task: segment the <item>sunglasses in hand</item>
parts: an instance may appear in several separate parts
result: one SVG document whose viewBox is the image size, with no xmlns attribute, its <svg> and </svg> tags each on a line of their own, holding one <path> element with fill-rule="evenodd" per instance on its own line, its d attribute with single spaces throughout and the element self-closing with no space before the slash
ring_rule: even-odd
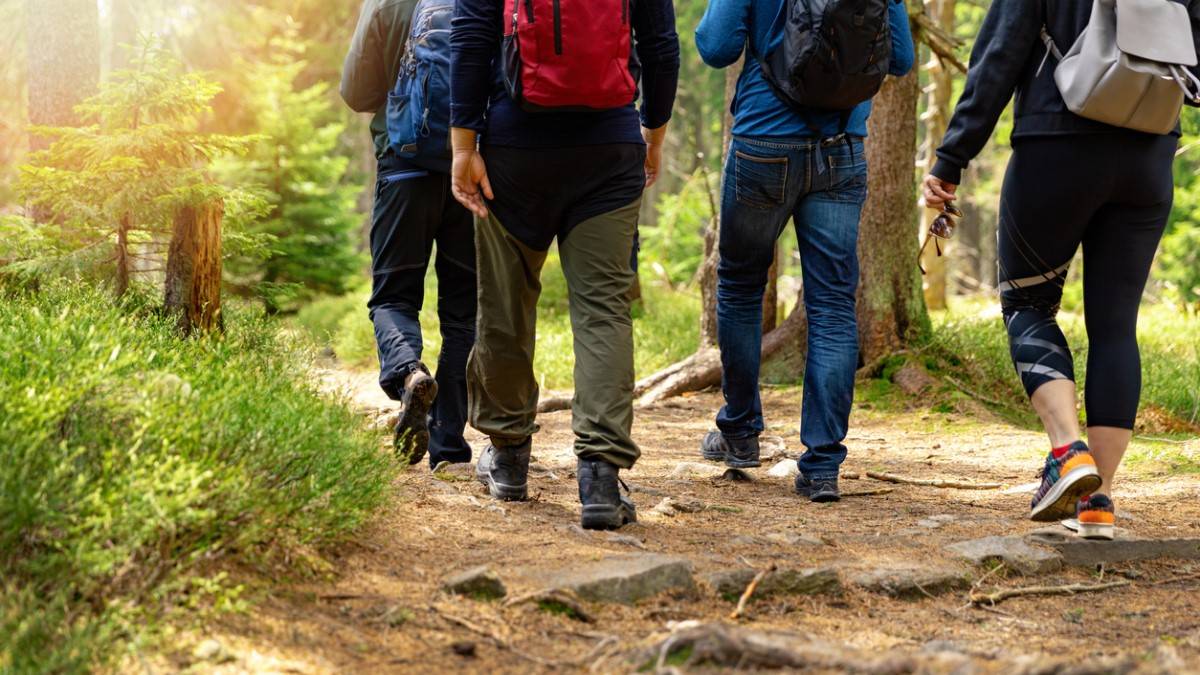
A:
<svg viewBox="0 0 1200 675">
<path fill-rule="evenodd" d="M 918 256 L 918 265 L 923 275 L 927 273 L 921 261 L 925 251 L 930 241 L 934 241 L 937 257 L 943 256 L 942 241 L 952 240 L 958 224 L 958 220 L 964 217 L 963 211 L 951 203 L 947 202 L 942 205 L 942 211 L 933 221 L 930 225 L 928 234 L 922 246 Z"/>
</svg>

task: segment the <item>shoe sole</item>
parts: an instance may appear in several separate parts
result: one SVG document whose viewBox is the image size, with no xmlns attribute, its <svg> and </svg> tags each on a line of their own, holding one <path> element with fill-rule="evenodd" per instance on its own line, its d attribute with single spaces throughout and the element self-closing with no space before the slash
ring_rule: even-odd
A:
<svg viewBox="0 0 1200 675">
<path fill-rule="evenodd" d="M 715 452 L 710 452 L 706 450 L 702 450 L 702 458 L 708 461 L 719 462 L 726 462 L 726 455 L 723 451 L 719 453 Z"/>
<path fill-rule="evenodd" d="M 726 466 L 736 469 L 744 469 L 761 467 L 762 465 L 760 460 L 742 460 L 734 459 L 727 455 L 723 460 Z"/>
<path fill-rule="evenodd" d="M 1059 480 L 1042 500 L 1031 510 L 1030 519 L 1035 522 L 1052 522 L 1071 517 L 1074 513 L 1077 503 L 1081 498 L 1094 492 L 1101 487 L 1102 480 L 1095 465 L 1085 465 L 1075 469 Z"/>
<path fill-rule="evenodd" d="M 488 488 L 490 496 L 498 500 L 505 501 L 527 501 L 528 497 L 527 483 L 523 485 L 517 486 L 505 484 L 494 480 L 489 474 L 477 474 L 477 478 Z"/>
<path fill-rule="evenodd" d="M 831 503 L 841 501 L 840 493 L 835 491 L 825 491 L 814 493 L 808 490 L 795 489 L 796 494 L 806 498 L 815 503 Z"/>
<path fill-rule="evenodd" d="M 430 441 L 430 433 L 428 429 L 428 415 L 439 390 L 436 381 L 431 378 L 421 381 L 418 385 L 406 391 L 402 400 L 403 410 L 398 421 L 394 445 L 398 454 L 403 457 L 407 457 L 409 465 L 417 465 L 427 454 Z"/>
<path fill-rule="evenodd" d="M 625 506 L 597 505 L 585 505 L 582 509 L 581 524 L 583 529 L 594 530 L 616 530 L 627 524 L 637 522 L 636 512 Z"/>
<path fill-rule="evenodd" d="M 1077 533 L 1080 538 L 1091 540 L 1103 540 L 1110 541 L 1115 538 L 1115 526 L 1108 524 L 1096 524 L 1080 523 L 1078 528 Z"/>
</svg>

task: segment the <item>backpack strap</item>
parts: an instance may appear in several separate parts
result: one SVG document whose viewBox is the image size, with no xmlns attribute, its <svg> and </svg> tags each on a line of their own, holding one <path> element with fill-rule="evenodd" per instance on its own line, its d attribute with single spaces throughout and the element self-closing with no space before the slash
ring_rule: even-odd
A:
<svg viewBox="0 0 1200 675">
<path fill-rule="evenodd" d="M 1051 55 L 1055 57 L 1056 61 L 1061 61 L 1063 58 L 1063 54 L 1050 34 L 1047 27 L 1044 23 L 1041 29 L 1041 38 L 1046 47 L 1046 53 L 1034 76 L 1040 76 Z"/>
</svg>

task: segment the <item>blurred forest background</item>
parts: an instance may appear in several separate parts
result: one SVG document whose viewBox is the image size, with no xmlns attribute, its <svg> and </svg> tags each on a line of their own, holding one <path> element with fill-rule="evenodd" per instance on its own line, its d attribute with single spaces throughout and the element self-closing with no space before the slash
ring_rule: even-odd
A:
<svg viewBox="0 0 1200 675">
<path fill-rule="evenodd" d="M 381 502 L 389 470 L 346 408 L 317 396 L 310 371 L 313 361 L 370 371 L 376 357 L 365 305 L 368 279 L 367 237 L 376 163 L 365 117 L 350 114 L 337 95 L 341 64 L 361 6 L 348 0 L 0 0 L 0 353 L 0 452 L 11 453 L 0 473 L 0 670 L 48 660 L 62 669 L 95 662 L 108 637 L 140 635 L 144 620 L 174 608 L 236 608 L 240 599 L 217 575 L 189 576 L 224 555 L 255 566 L 317 558 L 307 554 L 350 530 Z M 973 414 L 981 406 L 1023 425 L 1032 423 L 1012 371 L 994 294 L 997 200 L 1009 153 L 1009 118 L 965 178 L 965 220 L 943 259 L 930 258 L 923 290 L 915 262 L 923 221 L 915 191 L 964 81 L 961 69 L 989 4 L 988 0 L 907 0 L 921 43 L 918 75 L 888 84 L 876 110 L 871 203 L 863 236 L 867 341 L 859 404 Z M 711 239 L 722 163 L 728 78 L 702 65 L 692 40 L 705 0 L 675 0 L 684 61 L 665 174 L 647 198 L 642 222 L 636 359 L 650 396 L 712 385 Z M 1148 292 L 1142 327 L 1146 374 L 1145 429 L 1164 434 L 1197 433 L 1200 422 L 1200 110 L 1187 109 L 1176 173 L 1176 207 Z M 766 312 L 776 354 L 765 370 L 772 383 L 795 387 L 801 380 L 803 338 L 797 248 L 790 229 L 780 242 L 776 277 Z M 184 280 L 184 290 L 208 284 L 224 291 L 223 311 L 178 322 L 161 316 L 164 283 L 169 307 L 173 285 L 170 254 L 181 252 L 181 233 L 218 242 L 216 278 Z M 545 389 L 570 390 L 572 361 L 565 285 L 553 259 L 545 271 L 536 368 Z M 1079 357 L 1086 353 L 1078 263 L 1064 303 L 1064 325 Z M 918 396 L 891 380 L 901 366 L 915 362 L 934 377 Z M 429 363 L 439 347 L 432 275 L 424 315 Z M 181 341 L 177 327 L 208 327 L 225 326 L 220 340 Z M 1178 465 L 1196 471 L 1197 459 L 1184 457 Z"/>
</svg>

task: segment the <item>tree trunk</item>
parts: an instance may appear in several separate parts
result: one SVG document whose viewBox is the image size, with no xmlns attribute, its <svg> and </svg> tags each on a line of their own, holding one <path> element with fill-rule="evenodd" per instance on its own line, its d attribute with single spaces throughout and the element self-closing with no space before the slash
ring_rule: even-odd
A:
<svg viewBox="0 0 1200 675">
<path fill-rule="evenodd" d="M 705 257 L 701 267 L 700 280 L 702 303 L 700 342 L 700 349 L 716 346 L 717 342 L 716 300 L 719 230 L 719 200 L 713 199 L 712 220 L 705 232 Z M 727 157 L 732 139 L 732 131 L 733 121 L 730 107 L 735 93 L 742 61 L 726 69 L 725 78 L 725 109 L 723 125 L 723 157 Z M 723 176 L 722 183 L 715 186 L 718 196 L 723 189 Z"/>
<path fill-rule="evenodd" d="M 100 72 L 100 36 L 97 0 L 25 0 L 28 71 L 28 107 L 30 124 L 37 126 L 73 126 L 79 123 L 73 108 L 96 91 Z M 30 141 L 32 150 L 44 149 L 49 145 L 44 138 L 34 137 Z"/>
<path fill-rule="evenodd" d="M 138 34 L 138 28 L 137 17 L 133 7 L 132 0 L 111 0 L 110 16 L 109 44 L 107 46 L 109 66 L 111 70 L 122 70 L 129 66 L 131 56 L 129 47 L 135 46 Z"/>
<path fill-rule="evenodd" d="M 131 279 L 131 268 L 132 264 L 128 236 L 131 225 L 131 216 L 127 213 L 122 216 L 117 231 L 117 240 L 115 246 L 115 264 L 116 268 L 115 293 L 119 298 L 129 290 Z"/>
<path fill-rule="evenodd" d="M 916 73 L 900 79 L 889 78 L 876 98 L 870 122 L 867 155 L 869 170 L 869 197 L 865 206 L 860 228 L 859 253 L 862 272 L 858 308 L 862 361 L 867 363 L 899 349 L 915 337 L 928 331 L 929 323 L 917 262 L 919 242 L 914 232 L 917 208 L 914 163 L 916 144 L 917 105 L 920 93 Z"/>
<path fill-rule="evenodd" d="M 924 173 L 931 173 L 937 158 L 934 150 L 940 146 L 948 126 L 953 88 L 953 74 L 947 63 L 933 54 L 927 68 L 930 78 L 926 116 L 926 151 L 924 157 Z M 922 259 L 927 273 L 924 278 L 924 298 L 929 309 L 942 310 L 946 308 L 948 267 L 947 256 L 939 256 L 934 242 L 929 242 Z M 928 0 L 928 4 L 939 26 L 948 33 L 953 33 L 956 0 Z M 921 209 L 919 233 L 923 243 L 928 236 L 928 228 L 938 213 L 930 209 Z M 943 242 L 944 253 L 947 244 Z"/>
<path fill-rule="evenodd" d="M 221 305 L 221 283 L 222 275 L 221 234 L 224 211 L 223 203 L 217 201 L 193 207 L 184 207 L 176 214 L 166 271 L 164 310 L 177 316 L 179 330 L 184 336 L 199 332 L 210 332 L 222 328 Z"/>
</svg>

